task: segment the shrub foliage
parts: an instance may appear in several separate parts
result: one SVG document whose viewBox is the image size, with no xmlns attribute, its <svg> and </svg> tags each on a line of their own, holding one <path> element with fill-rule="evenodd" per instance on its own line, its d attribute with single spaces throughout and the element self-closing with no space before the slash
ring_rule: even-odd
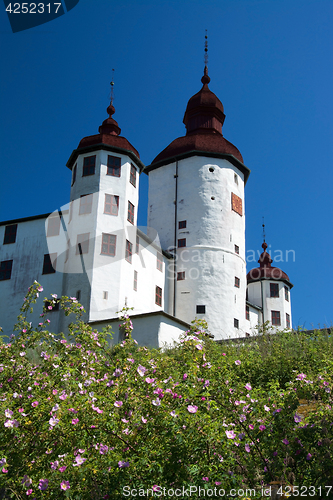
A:
<svg viewBox="0 0 333 500">
<path fill-rule="evenodd" d="M 41 498 L 58 499 L 66 496 L 74 499 L 127 498 L 131 489 L 151 499 L 165 488 L 184 493 L 177 498 L 187 498 L 185 488 L 213 490 L 216 499 L 222 491 L 256 489 L 258 499 L 262 486 L 274 482 L 318 488 L 333 482 L 332 443 L 333 437 L 332 394 L 333 342 L 331 337 L 322 331 L 313 336 L 298 332 L 283 332 L 270 336 L 266 330 L 246 343 L 217 343 L 210 339 L 204 322 L 194 321 L 191 328 L 174 348 L 156 350 L 140 347 L 132 337 L 132 325 L 126 309 L 120 313 L 125 340 L 111 348 L 111 332 L 107 329 L 100 334 L 79 319 L 83 309 L 75 298 L 44 298 L 44 313 L 37 328 L 29 323 L 29 311 L 43 289 L 36 281 L 29 290 L 16 325 L 17 334 L 0 345 L 0 488 L 7 498 Z M 58 301 L 65 312 L 76 316 L 66 337 L 49 333 L 48 311 Z M 300 401 L 315 401 L 306 412 Z"/>
</svg>

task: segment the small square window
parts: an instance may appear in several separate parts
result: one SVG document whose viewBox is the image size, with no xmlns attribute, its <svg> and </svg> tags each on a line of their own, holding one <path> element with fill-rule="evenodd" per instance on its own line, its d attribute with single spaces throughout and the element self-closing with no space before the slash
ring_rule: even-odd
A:
<svg viewBox="0 0 333 500">
<path fill-rule="evenodd" d="M 276 325 L 279 326 L 281 325 L 280 312 L 281 311 L 271 311 L 272 325 Z"/>
<path fill-rule="evenodd" d="M 163 264 L 162 255 L 159 253 L 157 253 L 157 269 L 162 272 L 163 270 Z"/>
<path fill-rule="evenodd" d="M 136 236 L 136 254 L 139 254 L 140 246 L 140 240 L 139 236 Z"/>
<path fill-rule="evenodd" d="M 158 306 L 162 306 L 162 288 L 161 288 L 157 286 L 155 288 L 155 302 Z"/>
<path fill-rule="evenodd" d="M 89 239 L 90 233 L 84 233 L 82 234 L 78 234 L 77 236 L 76 255 L 78 255 L 87 254 L 89 251 Z"/>
<path fill-rule="evenodd" d="M 3 244 L 8 244 L 15 243 L 16 241 L 17 228 L 17 224 L 12 224 L 14 225 L 9 225 L 5 227 L 5 231 Z"/>
<path fill-rule="evenodd" d="M 286 286 L 284 286 L 285 296 L 285 300 L 289 302 L 289 288 Z"/>
<path fill-rule="evenodd" d="M 234 250 L 236 254 L 239 254 L 239 246 L 238 245 L 234 245 Z"/>
<path fill-rule="evenodd" d="M 49 312 L 58 311 L 59 309 L 59 301 L 56 301 L 55 305 L 54 303 L 49 301 L 45 301 L 44 305 L 45 311 L 49 313 Z"/>
<path fill-rule="evenodd" d="M 43 267 L 42 274 L 52 274 L 56 272 L 56 263 L 57 253 L 53 253 L 51 254 L 45 254 L 44 257 Z"/>
<path fill-rule="evenodd" d="M 48 224 L 47 233 L 47 237 L 60 235 L 59 234 L 60 232 L 60 217 L 58 214 L 57 216 L 53 216 L 48 218 Z"/>
<path fill-rule="evenodd" d="M 93 156 L 86 157 L 84 158 L 83 167 L 83 176 L 87 176 L 94 175 L 95 173 L 95 167 L 96 157 L 95 155 Z"/>
<path fill-rule="evenodd" d="M 199 314 L 205 314 L 205 305 L 197 305 L 196 308 L 196 313 Z"/>
<path fill-rule="evenodd" d="M 246 306 L 246 320 L 250 320 L 250 310 L 249 306 Z"/>
<path fill-rule="evenodd" d="M 275 297 L 279 297 L 279 284 L 275 283 L 270 283 L 270 297 L 277 298 Z"/>
<path fill-rule="evenodd" d="M 178 272 L 177 275 L 177 281 L 185 280 L 185 271 L 181 271 L 183 272 Z"/>
<path fill-rule="evenodd" d="M 133 204 L 129 201 L 128 202 L 128 215 L 127 220 L 132 224 L 134 224 L 134 212 L 135 208 Z"/>
<path fill-rule="evenodd" d="M 134 278 L 133 287 L 134 291 L 137 291 L 138 274 L 138 272 L 136 271 L 134 271 Z"/>
<path fill-rule="evenodd" d="M 136 167 L 132 164 L 131 163 L 130 178 L 130 182 L 135 188 L 136 186 Z"/>
<path fill-rule="evenodd" d="M 121 159 L 118 157 L 116 157 L 108 155 L 107 170 L 107 175 L 116 176 L 116 177 L 120 177 L 121 173 Z"/>
<path fill-rule="evenodd" d="M 0 266 L 0 279 L 1 281 L 5 280 L 9 280 L 11 277 L 12 268 L 13 260 L 9 260 L 5 261 L 1 261 Z"/>
<path fill-rule="evenodd" d="M 240 279 L 237 277 L 235 277 L 235 279 L 234 286 L 238 288 L 240 288 Z"/>
<path fill-rule="evenodd" d="M 182 238 L 184 239 L 178 239 L 178 248 L 186 247 L 186 238 Z"/>
<path fill-rule="evenodd" d="M 91 213 L 92 209 L 93 194 L 88 194 L 86 195 L 81 195 L 80 200 L 80 202 L 79 215 Z"/>
<path fill-rule="evenodd" d="M 76 180 L 77 168 L 77 164 L 75 164 L 75 165 L 72 172 L 72 182 L 71 186 L 73 186 Z"/>
<path fill-rule="evenodd" d="M 102 233 L 102 243 L 101 254 L 111 256 L 115 256 L 116 252 L 116 235 Z"/>
<path fill-rule="evenodd" d="M 239 320 L 235 318 L 234 319 L 234 327 L 238 329 L 239 329 Z"/>
<path fill-rule="evenodd" d="M 111 195 L 109 194 L 105 194 L 105 198 L 104 213 L 106 214 L 118 216 L 119 202 L 119 196 Z"/>
<path fill-rule="evenodd" d="M 178 225 L 179 229 L 185 229 L 187 226 L 187 221 L 185 220 L 181 221 L 179 221 Z"/>
<path fill-rule="evenodd" d="M 287 312 L 286 314 L 286 327 L 289 328 L 290 328 L 290 316 Z"/>
<path fill-rule="evenodd" d="M 129 262 L 130 263 L 132 263 L 132 247 L 133 247 L 132 243 L 127 240 L 126 241 L 125 258 L 125 260 Z"/>
</svg>

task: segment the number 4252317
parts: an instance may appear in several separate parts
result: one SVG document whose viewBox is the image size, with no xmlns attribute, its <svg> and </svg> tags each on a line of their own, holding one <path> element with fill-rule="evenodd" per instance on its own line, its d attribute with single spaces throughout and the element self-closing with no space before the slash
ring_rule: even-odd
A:
<svg viewBox="0 0 333 500">
<path fill-rule="evenodd" d="M 61 7 L 61 3 L 50 3 L 46 4 L 42 3 L 14 3 L 12 8 L 12 3 L 9 3 L 7 7 L 6 6 L 6 11 L 10 13 L 25 14 L 38 14 L 49 13 L 49 14 L 53 13 L 57 14 L 60 7 Z"/>
</svg>

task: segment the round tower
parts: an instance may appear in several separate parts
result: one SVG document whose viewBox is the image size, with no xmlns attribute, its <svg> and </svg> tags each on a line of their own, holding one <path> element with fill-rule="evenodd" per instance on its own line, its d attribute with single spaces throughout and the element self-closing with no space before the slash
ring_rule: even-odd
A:
<svg viewBox="0 0 333 500">
<path fill-rule="evenodd" d="M 267 244 L 265 241 L 262 245 L 263 250 L 258 261 L 260 266 L 251 270 L 247 275 L 248 291 L 248 301 L 262 308 L 263 323 L 268 322 L 275 329 L 289 329 L 292 327 L 290 291 L 293 286 L 289 279 L 288 275 L 278 268 L 271 265 L 273 260 L 267 251 Z"/>
<path fill-rule="evenodd" d="M 222 103 L 209 88 L 210 77 L 205 65 L 201 90 L 188 101 L 183 121 L 186 128 L 186 135 L 176 139 L 160 153 L 146 169 L 149 174 L 148 224 L 158 232 L 162 248 L 174 252 L 176 259 L 173 275 L 174 300 L 173 315 L 189 323 L 194 317 L 205 318 L 215 339 L 230 338 L 245 335 L 246 266 L 245 259 L 245 231 L 244 186 L 250 173 L 238 149 L 223 137 L 222 131 L 225 115 Z"/>
<path fill-rule="evenodd" d="M 138 152 L 125 137 L 120 136 L 121 129 L 113 117 L 115 110 L 112 101 L 107 109 L 108 116 L 99 128 L 98 134 L 83 138 L 68 160 L 67 166 L 72 172 L 69 218 L 67 229 L 67 246 L 64 282 L 64 294 L 68 296 L 76 296 L 88 312 L 86 320 L 98 320 L 114 316 L 124 305 L 129 292 L 126 284 L 133 281 L 133 267 L 131 263 L 132 254 L 135 254 L 139 182 L 139 173 L 145 168 L 140 160 Z"/>
</svg>

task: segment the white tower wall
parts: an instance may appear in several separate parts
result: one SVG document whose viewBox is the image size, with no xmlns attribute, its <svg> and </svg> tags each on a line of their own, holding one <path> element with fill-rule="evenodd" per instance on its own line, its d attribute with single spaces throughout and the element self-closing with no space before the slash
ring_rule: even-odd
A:
<svg viewBox="0 0 333 500">
<path fill-rule="evenodd" d="M 156 229 L 159 234 L 162 246 L 167 249 L 178 245 L 178 239 L 186 239 L 186 247 L 177 248 L 176 277 L 178 272 L 185 272 L 185 280 L 176 281 L 176 305 L 175 316 L 189 323 L 196 316 L 207 320 L 211 333 L 218 339 L 246 334 L 245 309 L 246 285 L 245 252 L 244 176 L 236 167 L 225 159 L 197 156 L 179 160 L 177 177 L 177 164 L 174 162 L 150 171 L 148 225 Z M 232 210 L 231 200 L 232 192 L 242 200 L 242 216 Z M 196 311 L 198 305 L 205 305 L 205 313 L 199 315 Z M 186 221 L 186 228 L 179 229 L 179 221 Z M 235 287 L 235 278 L 239 278 L 239 287 Z M 239 254 L 235 253 L 235 245 L 239 246 Z M 238 328 L 234 328 L 234 320 L 238 320 Z M 177 179 L 177 200 L 175 199 Z M 176 243 L 175 240 L 175 220 L 176 222 Z"/>
</svg>

